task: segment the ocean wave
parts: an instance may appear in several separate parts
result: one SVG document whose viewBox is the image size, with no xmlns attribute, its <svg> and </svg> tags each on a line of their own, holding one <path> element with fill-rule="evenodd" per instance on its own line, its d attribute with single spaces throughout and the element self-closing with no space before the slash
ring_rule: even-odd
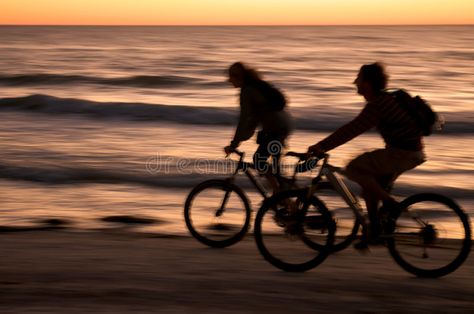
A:
<svg viewBox="0 0 474 314">
<path fill-rule="evenodd" d="M 0 85 L 9 86 L 21 86 L 44 85 L 59 85 L 82 84 L 112 85 L 115 86 L 124 86 L 144 88 L 157 88 L 164 87 L 169 88 L 176 87 L 180 87 L 191 84 L 195 86 L 217 87 L 226 86 L 225 82 L 209 82 L 195 78 L 179 76 L 163 76 L 141 75 L 126 77 L 109 78 L 78 75 L 65 75 L 45 73 L 41 74 L 11 75 L 0 75 Z"/>
<path fill-rule="evenodd" d="M 0 110 L 21 111 L 54 114 L 78 114 L 85 115 L 100 119 L 118 119 L 145 121 L 164 121 L 182 124 L 234 126 L 237 120 L 237 109 L 230 109 L 200 106 L 169 105 L 142 103 L 108 102 L 98 102 L 81 99 L 61 98 L 40 94 L 21 97 L 0 99 Z M 344 114 L 335 114 L 330 111 L 322 112 L 315 109 L 301 108 L 289 108 L 293 116 L 296 129 L 315 131 L 331 131 L 339 125 L 350 120 L 353 116 L 352 112 Z M 457 121 L 450 116 L 442 133 L 450 134 L 465 133 L 474 133 L 474 128 L 470 119 L 461 116 Z"/>
<path fill-rule="evenodd" d="M 117 169 L 99 169 L 83 167 L 33 167 L 9 165 L 0 165 L 0 178 L 10 180 L 16 180 L 33 182 L 43 184 L 59 184 L 63 185 L 72 184 L 102 183 L 111 184 L 138 184 L 153 187 L 186 188 L 190 188 L 203 181 L 208 179 L 223 178 L 223 174 L 195 174 L 177 173 L 155 174 L 147 172 L 142 172 L 137 174 L 126 171 L 121 171 Z"/>
<path fill-rule="evenodd" d="M 98 102 L 80 99 L 65 98 L 61 98 L 45 95 L 32 95 L 24 97 L 0 99 L 0 110 L 6 110 L 23 111 L 56 114 L 80 114 L 92 116 L 96 118 L 120 118 L 131 120 L 169 121 L 178 123 L 191 124 L 230 125 L 235 124 L 237 116 L 236 111 L 212 107 L 174 106 L 154 104 L 136 103 Z"/>
<path fill-rule="evenodd" d="M 227 175 L 218 173 L 194 173 L 192 174 L 178 173 L 156 174 L 148 173 L 135 174 L 131 172 L 126 172 L 118 170 L 100 170 L 91 168 L 63 167 L 50 168 L 46 167 L 31 167 L 4 165 L 0 165 L 0 178 L 7 180 L 16 180 L 32 182 L 40 184 L 59 185 L 90 184 L 134 184 L 159 188 L 167 188 L 190 189 L 205 180 L 214 179 L 223 179 Z M 413 185 L 406 183 L 397 183 L 393 192 L 395 195 L 406 196 L 423 192 L 439 193 L 457 199 L 468 199 L 472 198 L 472 191 L 466 188 L 443 186 L 425 185 L 427 186 Z M 249 181 L 244 179 L 237 181 L 238 185 L 248 191 L 255 189 Z M 307 176 L 300 178 L 300 186 L 305 186 L 308 182 Z M 347 182 L 354 191 L 359 192 L 359 188 L 354 182 Z"/>
</svg>

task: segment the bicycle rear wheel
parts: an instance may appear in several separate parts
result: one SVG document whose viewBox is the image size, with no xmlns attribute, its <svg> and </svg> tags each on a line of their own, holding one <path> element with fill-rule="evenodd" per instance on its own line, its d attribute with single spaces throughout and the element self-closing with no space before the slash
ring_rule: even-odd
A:
<svg viewBox="0 0 474 314">
<path fill-rule="evenodd" d="M 258 249 L 266 260 L 276 267 L 289 272 L 303 272 L 315 267 L 323 261 L 331 251 L 331 246 L 334 240 L 335 225 L 325 205 L 313 196 L 306 201 L 307 189 L 285 191 L 280 193 L 265 201 L 257 214 L 255 221 L 254 234 Z"/>
<path fill-rule="evenodd" d="M 342 250 L 349 246 L 356 237 L 360 226 L 360 224 L 353 210 L 349 207 L 345 201 L 329 182 L 319 182 L 316 193 L 318 197 L 328 208 L 336 224 L 335 238 L 333 246 L 333 252 L 337 252 Z"/>
<path fill-rule="evenodd" d="M 245 235 L 249 227 L 251 211 L 249 203 L 244 193 L 239 187 L 224 180 L 209 180 L 198 185 L 191 191 L 186 200 L 184 210 L 184 214 L 186 225 L 191 234 L 199 241 L 204 244 L 212 247 L 219 248 L 230 246 L 241 240 Z"/>
<path fill-rule="evenodd" d="M 395 213 L 390 216 L 387 228 L 394 232 L 387 240 L 387 245 L 390 253 L 397 263 L 405 270 L 417 276 L 434 278 L 446 275 L 454 271 L 466 260 L 471 248 L 471 231 L 468 217 L 454 201 L 442 195 L 426 193 L 410 196 L 401 203 L 402 210 L 397 218 Z"/>
</svg>

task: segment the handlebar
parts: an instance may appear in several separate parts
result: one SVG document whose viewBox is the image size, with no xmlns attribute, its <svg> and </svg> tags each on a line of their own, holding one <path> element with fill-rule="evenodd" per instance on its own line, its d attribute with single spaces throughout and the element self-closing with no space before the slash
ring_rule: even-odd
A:
<svg viewBox="0 0 474 314">
<path fill-rule="evenodd" d="M 300 153 L 292 151 L 290 151 L 285 154 L 285 155 L 299 158 L 300 161 L 304 161 L 313 158 L 319 160 L 323 159 L 328 158 L 329 155 L 325 153 L 318 155 L 314 155 L 310 153 Z"/>
<path fill-rule="evenodd" d="M 308 153 L 300 153 L 292 151 L 290 151 L 285 154 L 286 156 L 290 156 L 298 158 L 301 161 L 309 159 L 312 156 Z"/>
<path fill-rule="evenodd" d="M 291 151 L 290 151 L 285 154 L 286 156 L 290 156 L 298 158 L 300 161 L 304 161 L 309 159 L 314 158 L 318 160 L 324 159 L 328 157 L 328 154 L 324 153 L 318 156 L 314 155 L 310 153 L 302 153 Z M 240 157 L 244 156 L 245 153 L 238 150 L 237 148 L 233 149 L 229 155 L 233 153 L 234 153 L 240 156 Z M 226 158 L 228 156 L 227 154 Z"/>
<path fill-rule="evenodd" d="M 290 151 L 285 154 L 287 156 L 298 157 L 299 161 L 295 168 L 295 174 L 297 173 L 301 173 L 309 171 L 315 168 L 320 160 L 324 159 L 326 164 L 328 157 L 329 159 L 329 155 L 325 153 L 317 156 L 309 153 L 301 153 Z"/>
<path fill-rule="evenodd" d="M 231 154 L 234 153 L 238 155 L 242 158 L 243 157 L 245 153 L 238 150 L 239 149 L 234 148 L 226 157 L 227 157 Z"/>
<path fill-rule="evenodd" d="M 285 156 L 290 156 L 295 157 L 299 159 L 299 161 L 295 167 L 294 174 L 306 172 L 311 170 L 316 167 L 319 161 L 324 159 L 324 164 L 326 164 L 329 157 L 329 155 L 325 153 L 321 154 L 317 156 L 310 153 L 301 153 L 290 151 L 285 154 Z M 238 150 L 238 149 L 234 148 L 226 157 L 233 153 L 240 156 L 239 165 L 243 163 L 245 153 Z M 236 170 L 237 171 L 242 166 L 238 166 Z M 253 164 L 248 164 L 251 165 Z"/>
</svg>

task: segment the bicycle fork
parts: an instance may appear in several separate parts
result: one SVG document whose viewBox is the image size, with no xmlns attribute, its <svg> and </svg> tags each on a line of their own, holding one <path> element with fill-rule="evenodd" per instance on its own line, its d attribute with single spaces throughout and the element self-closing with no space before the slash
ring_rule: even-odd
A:
<svg viewBox="0 0 474 314">
<path fill-rule="evenodd" d="M 232 189 L 230 187 L 225 190 L 225 192 L 224 197 L 221 204 L 220 208 L 217 210 L 216 211 L 215 216 L 218 217 L 222 216 L 225 210 L 225 207 L 227 203 L 231 193 Z M 227 179 L 226 181 L 230 184 L 232 184 L 235 180 L 235 172 L 234 175 Z"/>
<path fill-rule="evenodd" d="M 215 215 L 216 217 L 220 217 L 224 213 L 226 204 L 230 196 L 231 190 L 232 189 L 228 189 L 225 193 L 224 198 L 220 207 L 216 212 Z"/>
</svg>

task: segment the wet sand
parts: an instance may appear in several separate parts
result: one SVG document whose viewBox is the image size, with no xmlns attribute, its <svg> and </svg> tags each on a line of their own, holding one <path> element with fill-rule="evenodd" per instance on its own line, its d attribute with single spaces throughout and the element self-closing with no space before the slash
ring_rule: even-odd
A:
<svg viewBox="0 0 474 314">
<path fill-rule="evenodd" d="M 351 248 L 330 257 L 319 267 L 302 274 L 286 273 L 275 268 L 261 257 L 251 236 L 229 249 L 211 249 L 203 246 L 190 237 L 171 237 L 111 231 L 102 232 L 38 231 L 2 233 L 0 237 L 0 313 L 370 313 L 474 313 L 474 260 L 472 256 L 455 272 L 440 279 L 419 279 L 407 273 L 395 264 L 384 247 L 373 247 L 369 254 L 363 255 Z"/>
</svg>

